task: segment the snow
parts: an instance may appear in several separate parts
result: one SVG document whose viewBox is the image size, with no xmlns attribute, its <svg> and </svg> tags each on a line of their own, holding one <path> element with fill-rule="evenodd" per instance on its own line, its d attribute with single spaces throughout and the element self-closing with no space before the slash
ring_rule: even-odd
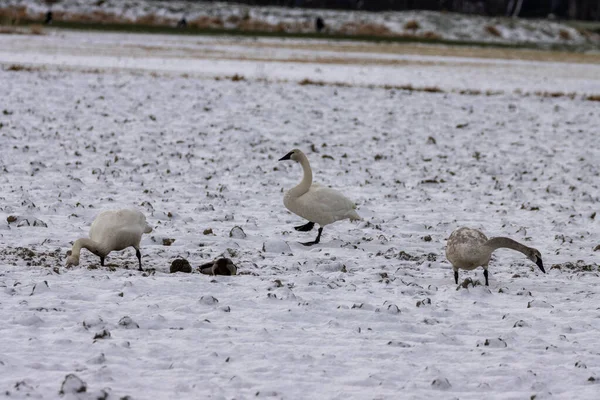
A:
<svg viewBox="0 0 600 400">
<path fill-rule="evenodd" d="M 519 92 L 572 92 L 594 95 L 600 93 L 600 65 L 594 61 L 573 63 L 513 60 L 508 59 L 406 54 L 403 46 L 385 46 L 356 42 L 338 48 L 330 41 L 314 41 L 263 39 L 250 39 L 223 37 L 218 39 L 195 36 L 144 35 L 136 34 L 102 34 L 57 30 L 49 30 L 45 36 L 7 35 L 0 36 L 0 62 L 33 65 L 49 65 L 83 69 L 123 69 L 185 74 L 203 77 L 218 77 L 238 75 L 253 79 L 291 81 L 300 82 L 306 79 L 322 82 L 347 84 L 364 86 L 409 85 L 420 87 L 437 87 L 450 91 L 470 90 Z M 425 50 L 451 52 L 445 46 L 419 46 Z M 356 50 L 349 52 L 347 46 Z M 403 74 L 397 73 L 399 66 Z"/>
<path fill-rule="evenodd" d="M 324 19 L 326 33 L 369 35 L 429 38 L 457 41 L 519 44 L 524 43 L 543 45 L 568 45 L 597 50 L 600 38 L 595 34 L 583 32 L 562 22 L 545 19 L 492 18 L 475 15 L 426 11 L 406 11 L 374 12 L 351 10 L 335 10 L 265 6 L 258 7 L 250 5 L 212 1 L 153 1 L 141 0 L 124 2 L 120 0 L 63 0 L 49 7 L 45 0 L 4 0 L 4 7 L 22 10 L 28 18 L 41 20 L 49 8 L 61 20 L 153 24 L 173 26 L 183 17 L 193 26 L 207 28 L 251 30 L 254 25 L 256 30 L 314 33 L 316 17 Z"/>
<path fill-rule="evenodd" d="M 596 136 L 600 115 L 598 103 L 582 97 L 600 90 L 598 67 L 590 64 L 435 59 L 439 64 L 427 68 L 418 57 L 400 65 L 355 64 L 189 57 L 183 49 L 164 54 L 170 39 L 164 36 L 52 33 L 43 37 L 1 36 L 0 170 L 0 391 L 16 398 L 73 398 L 250 398 L 462 398 L 597 398 L 600 369 L 597 334 L 600 324 L 596 302 L 600 289 L 597 260 L 600 153 Z M 297 232 L 292 227 L 304 222 L 283 208 L 283 192 L 301 180 L 301 170 L 296 164 L 276 161 L 297 146 L 308 154 L 316 181 L 334 187 L 356 202 L 364 222 L 341 222 L 325 227 L 319 246 L 305 247 L 298 243 L 314 239 L 316 232 Z M 447 236 L 460 225 L 482 229 L 489 237 L 506 235 L 541 251 L 547 275 L 518 253 L 499 249 L 490 264 L 490 285 L 456 285 L 443 252 Z M 142 238 L 143 274 L 132 249 L 110 254 L 102 268 L 97 257 L 83 250 L 79 267 L 65 269 L 65 254 L 75 239 L 87 235 L 91 221 L 101 210 L 128 207 L 142 209 L 154 231 Z M 168 272 L 173 259 L 184 257 L 195 267 L 223 255 L 238 266 L 238 276 L 211 276 Z M 447 92 L 433 93 L 378 87 L 385 84 L 438 85 Z M 577 95 L 554 98 L 514 93 L 558 88 Z M 502 89 L 502 95 L 461 95 L 453 89 Z M 277 59 L 288 57 L 287 42 L 270 41 Z M 206 46 L 211 39 L 175 38 L 191 48 Z M 461 271 L 461 280 L 483 281 L 482 270 Z M 235 40 L 209 42 L 221 55 Z M 306 78 L 324 82 L 323 86 L 297 84 Z M 7 66 L 17 63 L 33 68 L 13 71 Z M 159 49 L 143 53 L 149 41 Z M 43 221 L 28 226 L 15 221 Z"/>
</svg>

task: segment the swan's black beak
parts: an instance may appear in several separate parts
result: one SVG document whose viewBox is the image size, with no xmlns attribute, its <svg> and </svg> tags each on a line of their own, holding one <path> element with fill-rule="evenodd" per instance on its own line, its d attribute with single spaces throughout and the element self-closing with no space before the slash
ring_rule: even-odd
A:
<svg viewBox="0 0 600 400">
<path fill-rule="evenodd" d="M 290 152 L 278 160 L 279 161 L 290 160 L 291 158 L 291 154 L 292 156 L 293 152 Z"/>
<path fill-rule="evenodd" d="M 546 272 L 544 268 L 543 263 L 541 258 L 537 257 L 536 263 L 537 265 L 543 273 L 547 273 Z"/>
</svg>

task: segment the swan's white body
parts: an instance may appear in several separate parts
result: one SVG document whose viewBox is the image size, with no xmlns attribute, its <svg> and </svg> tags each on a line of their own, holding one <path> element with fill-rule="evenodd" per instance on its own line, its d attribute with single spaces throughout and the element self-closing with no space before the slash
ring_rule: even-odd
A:
<svg viewBox="0 0 600 400">
<path fill-rule="evenodd" d="M 488 266 L 492 253 L 497 249 L 502 248 L 506 248 L 521 252 L 529 259 L 537 264 L 541 271 L 545 273 L 540 252 L 536 249 L 525 246 L 511 239 L 504 237 L 496 237 L 489 240 L 481 231 L 474 229 L 463 227 L 454 231 L 450 236 L 447 242 L 446 251 L 446 257 L 451 263 L 453 267 L 456 283 L 458 283 L 458 269 L 472 270 L 480 266 L 484 267 L 484 274 L 486 281 L 486 285 L 488 285 Z"/>
<path fill-rule="evenodd" d="M 101 264 L 104 265 L 104 258 L 112 251 L 119 251 L 129 247 L 134 247 L 140 264 L 139 268 L 141 271 L 141 255 L 139 251 L 139 246 L 141 239 L 143 233 L 151 233 L 152 229 L 147 223 L 144 214 L 137 210 L 131 209 L 116 210 L 104 211 L 97 216 L 93 222 L 90 229 L 89 238 L 81 238 L 76 240 L 70 253 L 67 259 L 67 266 L 75 265 L 79 265 L 80 252 L 82 248 L 86 248 L 91 252 L 101 258 Z"/>
<path fill-rule="evenodd" d="M 300 163 L 303 169 L 303 179 L 299 184 L 285 193 L 283 201 L 286 208 L 295 214 L 307 220 L 320 226 L 319 230 L 319 234 L 315 242 L 318 244 L 323 227 L 334 222 L 346 219 L 353 221 L 362 219 L 355 210 L 356 206 L 353 202 L 338 191 L 312 182 L 312 172 L 309 161 L 304 153 L 298 149 L 294 149 L 280 160 L 292 160 Z M 296 229 L 301 230 L 310 230 L 312 226 L 308 229 Z M 310 242 L 306 244 L 314 244 L 316 243 Z"/>
<path fill-rule="evenodd" d="M 348 219 L 352 221 L 362 219 L 355 210 L 355 204 L 341 193 L 334 189 L 323 186 L 317 183 L 312 183 L 309 187 L 307 191 L 301 190 L 296 190 L 298 186 L 286 192 L 283 201 L 286 208 L 295 214 L 307 220 L 318 224 L 322 227 L 340 220 Z"/>
</svg>

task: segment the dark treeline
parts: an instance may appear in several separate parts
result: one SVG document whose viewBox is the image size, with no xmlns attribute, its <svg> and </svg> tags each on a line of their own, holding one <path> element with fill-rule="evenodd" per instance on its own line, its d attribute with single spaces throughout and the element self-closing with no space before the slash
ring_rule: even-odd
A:
<svg viewBox="0 0 600 400">
<path fill-rule="evenodd" d="M 255 5 L 272 5 L 292 7 L 342 9 L 348 9 L 372 11 L 401 10 L 431 10 L 456 12 L 494 16 L 543 17 L 552 17 L 564 19 L 595 20 L 600 20 L 600 0 L 234 0 L 233 2 Z"/>
</svg>

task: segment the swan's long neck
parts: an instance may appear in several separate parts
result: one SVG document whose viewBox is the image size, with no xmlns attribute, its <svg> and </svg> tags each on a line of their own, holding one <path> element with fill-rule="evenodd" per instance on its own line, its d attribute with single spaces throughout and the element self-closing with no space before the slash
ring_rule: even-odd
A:
<svg viewBox="0 0 600 400">
<path fill-rule="evenodd" d="M 312 171 L 308 159 L 303 153 L 299 161 L 299 162 L 303 169 L 303 178 L 301 182 L 296 186 L 289 191 L 293 197 L 298 197 L 306 193 L 310 188 L 312 184 Z"/>
<path fill-rule="evenodd" d="M 99 243 L 87 238 L 80 238 L 75 241 L 72 248 L 72 256 L 77 258 L 79 258 L 81 249 L 85 248 L 94 254 L 101 257 L 104 257 L 111 251 L 107 249 Z"/>
<path fill-rule="evenodd" d="M 483 246 L 490 254 L 497 249 L 502 248 L 506 248 L 514 250 L 520 252 L 528 257 L 530 248 L 515 241 L 509 238 L 503 237 L 496 237 L 487 241 Z"/>
</svg>

